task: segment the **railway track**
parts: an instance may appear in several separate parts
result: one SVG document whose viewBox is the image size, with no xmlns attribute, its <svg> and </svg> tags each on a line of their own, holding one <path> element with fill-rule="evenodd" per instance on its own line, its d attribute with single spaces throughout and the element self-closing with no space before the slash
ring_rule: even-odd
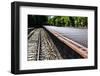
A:
<svg viewBox="0 0 100 76">
<path fill-rule="evenodd" d="M 40 37 L 39 39 L 40 31 L 39 29 L 36 29 L 31 32 L 32 34 L 30 38 L 28 40 L 28 51 L 27 52 L 28 56 L 27 54 L 28 58 L 27 57 L 28 61 L 33 60 L 37 60 L 38 58 L 38 53 L 37 55 L 39 48 L 38 49 L 39 45 L 38 46 L 39 41 Z"/>
<path fill-rule="evenodd" d="M 33 61 L 46 60 L 52 60 L 65 59 L 69 59 L 86 58 L 88 57 L 88 53 L 87 48 L 86 48 L 83 46 L 63 36 L 55 31 L 50 30 L 48 31 L 52 33 L 51 37 L 49 34 L 51 33 L 48 34 L 47 30 L 46 30 L 43 28 L 36 28 L 30 32 L 28 36 L 28 44 L 27 59 L 28 61 L 32 61 L 33 59 Z M 56 41 L 55 38 L 55 37 L 57 37 Z"/>
<path fill-rule="evenodd" d="M 27 51 L 28 56 L 27 54 L 27 60 L 30 61 L 35 60 L 33 61 L 44 60 L 49 60 L 62 59 L 62 58 L 59 52 L 58 51 L 58 50 L 54 44 L 53 43 L 49 36 L 43 28 L 40 28 L 33 30 L 29 35 L 28 37 L 30 36 L 30 38 L 28 38 L 28 52 Z"/>
<path fill-rule="evenodd" d="M 59 52 L 58 51 L 58 50 L 54 44 L 50 37 L 44 29 L 40 29 L 42 30 L 41 33 L 41 40 L 42 38 L 41 43 L 41 50 L 42 48 L 41 55 L 41 60 L 51 60 L 62 59 L 62 58 Z"/>
</svg>

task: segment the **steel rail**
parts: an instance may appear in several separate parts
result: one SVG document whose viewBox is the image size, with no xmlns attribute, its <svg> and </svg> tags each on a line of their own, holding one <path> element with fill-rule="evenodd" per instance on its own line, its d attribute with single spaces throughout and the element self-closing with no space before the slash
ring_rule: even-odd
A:
<svg viewBox="0 0 100 76">
<path fill-rule="evenodd" d="M 41 46 L 41 30 L 39 30 L 38 40 L 37 45 L 37 52 L 36 57 L 36 61 L 40 60 L 40 56 Z"/>
</svg>

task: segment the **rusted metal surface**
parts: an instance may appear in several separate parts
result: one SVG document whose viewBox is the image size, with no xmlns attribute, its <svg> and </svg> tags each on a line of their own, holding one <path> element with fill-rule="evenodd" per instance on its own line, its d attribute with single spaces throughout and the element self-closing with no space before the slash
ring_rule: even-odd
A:
<svg viewBox="0 0 100 76">
<path fill-rule="evenodd" d="M 76 52 L 82 56 L 83 58 L 87 58 L 88 56 L 88 49 L 85 47 L 70 39 L 66 37 L 65 37 L 59 33 L 53 30 L 46 29 L 48 30 L 55 36 L 60 40 L 71 48 Z"/>
</svg>

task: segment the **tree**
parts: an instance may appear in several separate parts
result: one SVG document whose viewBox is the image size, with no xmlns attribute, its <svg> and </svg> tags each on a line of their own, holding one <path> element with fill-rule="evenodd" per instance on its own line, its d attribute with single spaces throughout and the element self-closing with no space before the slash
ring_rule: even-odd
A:
<svg viewBox="0 0 100 76">
<path fill-rule="evenodd" d="M 69 16 L 71 17 L 69 17 L 70 21 L 70 26 L 75 27 L 75 22 L 74 17 Z"/>
<path fill-rule="evenodd" d="M 72 16 L 51 16 L 37 15 L 28 15 L 28 25 L 29 27 L 33 27 L 38 25 L 39 27 L 45 24 L 52 25 L 53 26 L 66 27 L 87 27 L 88 22 L 88 18 L 86 17 Z"/>
</svg>

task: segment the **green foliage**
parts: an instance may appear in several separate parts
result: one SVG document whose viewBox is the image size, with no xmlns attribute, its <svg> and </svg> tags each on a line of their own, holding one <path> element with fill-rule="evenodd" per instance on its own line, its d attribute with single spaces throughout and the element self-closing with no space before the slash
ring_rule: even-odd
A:
<svg viewBox="0 0 100 76">
<path fill-rule="evenodd" d="M 55 26 L 59 26 L 68 27 L 87 27 L 87 21 L 88 23 L 87 18 L 88 17 L 81 17 L 67 16 L 53 16 L 52 18 L 48 17 L 48 24 Z"/>
<path fill-rule="evenodd" d="M 72 16 L 50 16 L 36 15 L 28 15 L 28 25 L 32 27 L 35 25 L 45 25 L 46 24 L 54 26 L 65 27 L 87 27 L 88 23 L 88 18 L 86 17 Z"/>
</svg>

